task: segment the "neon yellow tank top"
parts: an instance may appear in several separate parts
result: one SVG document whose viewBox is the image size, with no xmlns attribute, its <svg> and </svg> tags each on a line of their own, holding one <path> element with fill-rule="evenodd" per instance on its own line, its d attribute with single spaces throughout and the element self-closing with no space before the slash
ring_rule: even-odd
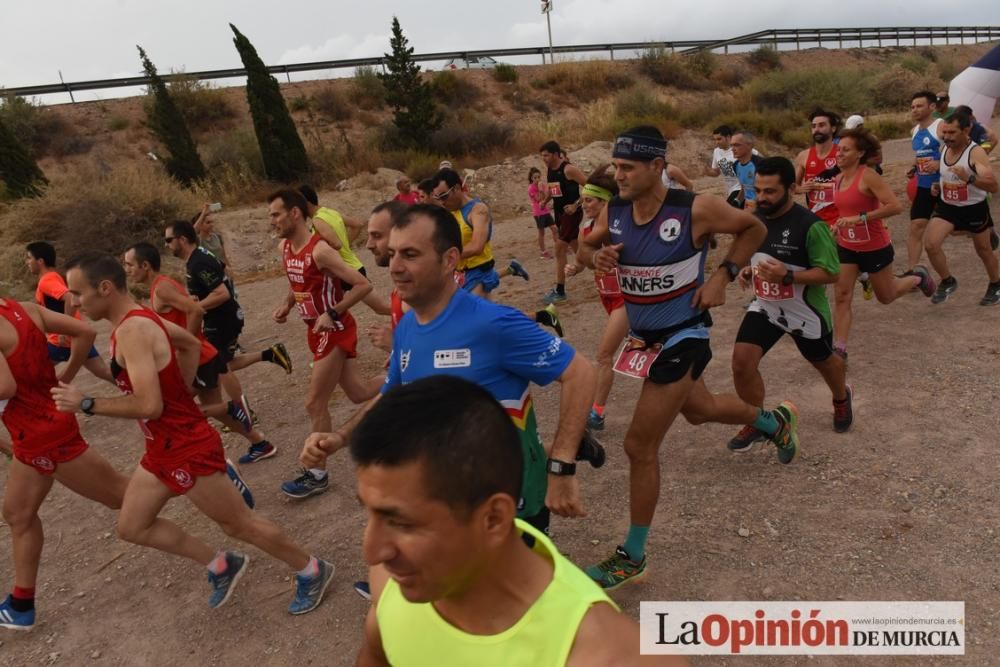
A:
<svg viewBox="0 0 1000 667">
<path fill-rule="evenodd" d="M 449 666 L 506 667 L 517 665 L 544 667 L 565 665 L 581 621 L 592 605 L 604 602 L 617 607 L 597 584 L 561 554 L 545 535 L 519 519 L 515 519 L 517 530 L 535 537 L 534 551 L 553 563 L 553 578 L 537 600 L 513 626 L 498 634 L 486 636 L 465 633 L 441 618 L 431 603 L 409 603 L 403 596 L 397 584 L 389 579 L 377 603 L 376 612 L 385 656 L 394 667 L 445 667 Z"/>
<path fill-rule="evenodd" d="M 473 229 L 471 224 L 467 222 L 467 218 L 476 204 L 480 203 L 480 199 L 472 199 L 459 210 L 453 211 L 453 215 L 459 224 L 463 248 L 471 242 L 473 234 Z M 487 242 L 480 254 L 460 260 L 458 270 L 468 270 L 487 263 L 493 260 L 491 243 L 492 229 L 492 220 L 490 220 Z"/>
<path fill-rule="evenodd" d="M 346 225 L 341 215 L 335 210 L 323 207 L 320 207 L 315 214 L 315 219 L 319 219 L 325 222 L 332 228 L 341 244 L 341 248 L 338 251 L 344 261 L 352 268 L 356 270 L 363 268 L 363 264 L 351 248 L 350 241 L 347 232 Z"/>
</svg>

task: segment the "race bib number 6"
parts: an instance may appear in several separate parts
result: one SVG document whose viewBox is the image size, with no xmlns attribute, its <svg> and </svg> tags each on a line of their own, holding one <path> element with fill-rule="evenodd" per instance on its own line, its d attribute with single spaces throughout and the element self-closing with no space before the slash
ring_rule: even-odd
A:
<svg viewBox="0 0 1000 667">
<path fill-rule="evenodd" d="M 641 340 L 630 336 L 620 353 L 614 366 L 615 371 L 626 376 L 644 379 L 648 377 L 649 370 L 663 349 L 659 343 L 649 347 Z"/>
</svg>

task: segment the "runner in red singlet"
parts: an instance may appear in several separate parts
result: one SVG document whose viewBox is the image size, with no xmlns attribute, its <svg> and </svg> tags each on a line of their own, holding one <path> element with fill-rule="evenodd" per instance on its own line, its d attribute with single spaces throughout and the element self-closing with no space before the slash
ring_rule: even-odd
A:
<svg viewBox="0 0 1000 667">
<path fill-rule="evenodd" d="M 817 108 L 810 115 L 810 124 L 814 145 L 798 154 L 795 161 L 797 189 L 805 193 L 807 207 L 814 213 L 832 227 L 839 217 L 834 199 L 833 182 L 839 171 L 837 160 L 838 146 L 833 140 L 840 125 L 840 119 L 836 114 Z"/>
<path fill-rule="evenodd" d="M 339 254 L 317 235 L 309 232 L 307 224 L 307 203 L 301 193 L 289 189 L 276 192 L 268 197 L 271 224 L 281 239 L 279 248 L 290 287 L 285 303 L 274 312 L 273 319 L 280 324 L 285 322 L 294 307 L 306 325 L 308 345 L 313 355 L 313 366 L 306 398 L 306 408 L 311 421 L 311 432 L 327 432 L 333 427 L 328 403 L 338 383 L 352 402 L 359 403 L 369 399 L 379 390 L 362 378 L 357 369 L 357 324 L 348 309 L 364 300 L 373 288 L 366 277 L 346 264 Z M 299 477 L 282 484 L 282 491 L 291 497 L 303 498 L 326 491 L 330 485 L 325 469 L 304 470 Z M 344 294 L 341 281 L 352 284 L 352 289 Z"/>
<path fill-rule="evenodd" d="M 840 214 L 835 226 L 841 268 L 835 290 L 833 351 L 847 360 L 847 341 L 852 319 L 851 307 L 855 283 L 861 271 L 867 273 L 878 301 L 887 304 L 918 288 L 928 297 L 933 295 L 936 285 L 928 270 L 919 264 L 901 277 L 894 277 L 892 270 L 894 255 L 891 237 L 883 221 L 901 212 L 902 208 L 889 185 L 872 169 L 865 166 L 865 160 L 881 149 L 878 141 L 866 130 L 860 128 L 843 131 L 837 157 L 840 173 L 835 182 L 835 202 Z"/>
<path fill-rule="evenodd" d="M 95 331 L 79 320 L 32 304 L 20 304 L 10 299 L 0 299 L 0 396 L 7 404 L 1 417 L 12 438 L 13 458 L 10 463 L 3 503 L 3 519 L 10 528 L 13 555 L 14 587 L 9 597 L 0 604 L 0 627 L 17 630 L 31 630 L 35 620 L 34 593 L 44 539 L 39 510 L 55 480 L 82 496 L 116 510 L 121 506 L 128 479 L 118 472 L 83 440 L 75 416 L 57 411 L 49 392 L 59 383 L 49 356 L 45 334 L 54 334 L 70 341 L 70 356 L 59 378 L 64 381 L 70 381 L 79 370 L 94 342 Z"/>
<path fill-rule="evenodd" d="M 112 371 L 124 396 L 89 398 L 74 386 L 63 383 L 51 391 L 59 410 L 138 420 L 145 439 L 145 452 L 129 483 L 118 520 L 118 534 L 125 540 L 189 558 L 206 566 L 212 590 L 210 607 L 223 605 L 246 570 L 249 558 L 236 552 L 215 551 L 171 521 L 158 516 L 167 502 L 176 495 L 186 495 L 202 513 L 219 525 L 228 536 L 254 545 L 297 570 L 297 591 L 288 611 L 295 615 L 315 609 L 332 579 L 333 565 L 310 556 L 273 523 L 250 510 L 227 477 L 221 437 L 202 414 L 188 391 L 195 374 L 201 345 L 195 336 L 134 302 L 127 291 L 125 270 L 113 256 L 101 253 L 87 253 L 68 264 L 68 285 L 82 311 L 93 320 L 107 319 L 112 325 Z"/>
<path fill-rule="evenodd" d="M 594 278 L 601 302 L 609 317 L 598 346 L 596 357 L 597 383 L 594 401 L 588 417 L 588 427 L 593 430 L 603 430 L 605 423 L 605 408 L 614 380 L 613 362 L 616 351 L 628 333 L 628 321 L 618 279 L 618 273 L 617 269 L 606 273 L 595 271 Z M 617 195 L 618 189 L 614 179 L 606 174 L 610 165 L 605 165 L 592 172 L 582 190 L 582 201 L 584 220 L 580 226 L 580 233 L 585 238 L 592 232 L 594 223 L 611 199 Z M 585 270 L 585 264 L 577 257 L 576 262 L 566 267 L 566 276 L 573 276 Z"/>
<path fill-rule="evenodd" d="M 249 451 L 238 460 L 242 465 L 275 456 L 277 449 L 253 426 L 252 421 L 239 402 L 224 401 L 219 382 L 220 375 L 230 372 L 229 366 L 202 334 L 201 327 L 202 308 L 179 282 L 160 272 L 161 258 L 158 248 L 147 242 L 140 242 L 130 247 L 124 254 L 123 263 L 127 276 L 134 283 L 149 287 L 151 308 L 160 316 L 197 336 L 202 344 L 193 389 L 197 396 L 203 413 L 220 421 L 232 431 L 245 437 L 249 443 Z M 287 355 L 283 345 L 274 346 Z"/>
</svg>

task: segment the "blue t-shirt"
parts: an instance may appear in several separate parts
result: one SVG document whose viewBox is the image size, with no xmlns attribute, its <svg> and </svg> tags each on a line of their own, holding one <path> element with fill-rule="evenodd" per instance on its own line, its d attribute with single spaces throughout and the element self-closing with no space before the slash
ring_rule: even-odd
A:
<svg viewBox="0 0 1000 667">
<path fill-rule="evenodd" d="M 939 171 L 929 171 L 928 163 L 934 161 L 940 161 L 940 149 L 942 144 L 937 135 L 938 128 L 942 119 L 936 119 L 926 128 L 922 128 L 918 125 L 914 127 L 912 134 L 911 145 L 916 157 L 917 175 L 917 185 L 921 188 L 930 188 L 938 181 L 940 176 Z"/>
<path fill-rule="evenodd" d="M 756 171 L 756 166 L 760 158 L 757 156 L 751 156 L 751 160 L 744 164 L 740 163 L 738 160 L 734 162 L 734 169 L 740 184 L 743 188 L 745 201 L 754 201 L 756 198 L 755 181 Z"/>
<path fill-rule="evenodd" d="M 445 310 L 428 324 L 419 324 L 413 311 L 407 312 L 396 327 L 393 337 L 393 347 L 383 393 L 396 386 L 439 374 L 454 375 L 476 383 L 491 393 L 504 407 L 518 431 L 522 443 L 523 467 L 522 497 L 519 506 L 519 516 L 532 517 L 540 511 L 544 502 L 546 476 L 544 450 L 537 432 L 537 424 L 528 384 L 547 385 L 561 376 L 575 356 L 575 350 L 563 340 L 546 332 L 518 310 L 487 301 L 462 290 L 457 290 Z"/>
</svg>

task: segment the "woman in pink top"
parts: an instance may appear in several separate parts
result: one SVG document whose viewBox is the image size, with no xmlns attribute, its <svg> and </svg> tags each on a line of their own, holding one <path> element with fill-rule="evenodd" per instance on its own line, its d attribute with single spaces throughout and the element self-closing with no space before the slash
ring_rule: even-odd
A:
<svg viewBox="0 0 1000 667">
<path fill-rule="evenodd" d="M 554 244 L 558 241 L 558 231 L 550 208 L 542 204 L 546 199 L 546 190 L 541 184 L 541 174 L 538 168 L 532 167 L 529 171 L 529 182 L 528 193 L 532 208 L 532 214 L 536 223 L 539 247 L 542 259 L 551 259 L 552 255 L 545 248 L 545 229 L 551 230 Z"/>
<path fill-rule="evenodd" d="M 937 288 L 926 266 L 918 266 L 901 277 L 895 277 L 892 272 L 894 253 L 890 234 L 883 221 L 901 212 L 901 205 L 890 187 L 876 171 L 865 166 L 866 161 L 882 150 L 878 140 L 864 129 L 858 128 L 842 132 L 836 158 L 840 172 L 834 183 L 834 201 L 840 216 L 834 225 L 841 267 L 835 292 L 834 333 L 834 351 L 846 360 L 848 335 L 852 318 L 851 307 L 855 283 L 861 272 L 867 272 L 878 301 L 887 304 L 918 288 L 929 298 Z"/>
</svg>

